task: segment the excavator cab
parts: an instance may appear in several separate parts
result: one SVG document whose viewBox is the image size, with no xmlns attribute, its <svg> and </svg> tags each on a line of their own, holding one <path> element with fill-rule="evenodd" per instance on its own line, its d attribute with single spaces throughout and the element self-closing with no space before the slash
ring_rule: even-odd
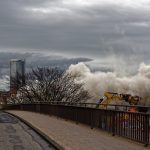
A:
<svg viewBox="0 0 150 150">
<path fill-rule="evenodd" d="M 100 99 L 99 104 L 99 108 L 105 109 L 109 103 L 110 104 L 112 101 L 116 101 L 120 100 L 120 97 L 118 93 L 106 92 L 104 93 L 104 97 Z"/>
<path fill-rule="evenodd" d="M 107 105 L 111 104 L 112 102 L 119 101 L 123 101 L 127 102 L 131 105 L 137 105 L 138 103 L 141 99 L 139 96 L 133 96 L 129 94 L 122 94 L 110 92 L 105 92 L 104 95 L 104 97 L 99 100 L 99 108 L 104 109 L 108 106 Z"/>
</svg>

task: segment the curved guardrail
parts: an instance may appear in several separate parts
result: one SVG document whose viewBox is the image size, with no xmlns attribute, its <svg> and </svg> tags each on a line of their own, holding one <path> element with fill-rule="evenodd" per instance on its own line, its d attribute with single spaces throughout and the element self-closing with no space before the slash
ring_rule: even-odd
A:
<svg viewBox="0 0 150 150">
<path fill-rule="evenodd" d="M 117 110 L 118 107 L 122 107 L 127 108 L 133 106 L 112 105 L 108 105 L 114 108 L 113 109 L 100 109 L 96 108 L 97 104 L 95 103 L 64 103 L 52 102 L 50 103 L 35 103 L 17 104 L 13 105 L 11 104 L 6 106 L 5 109 L 10 109 L 21 110 L 37 112 L 55 116 L 74 121 L 77 123 L 83 123 L 88 125 L 92 128 L 99 128 L 108 132 L 112 134 L 113 135 L 117 135 L 125 137 L 145 144 L 145 146 L 148 146 L 150 142 L 149 139 L 149 134 L 150 114 L 145 113 L 141 112 L 133 112 L 123 111 Z M 138 106 L 141 108 L 148 109 L 149 107 Z"/>
</svg>

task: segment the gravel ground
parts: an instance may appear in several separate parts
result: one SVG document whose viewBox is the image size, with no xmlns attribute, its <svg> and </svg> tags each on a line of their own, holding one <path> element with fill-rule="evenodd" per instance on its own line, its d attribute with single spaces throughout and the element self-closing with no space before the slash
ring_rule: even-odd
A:
<svg viewBox="0 0 150 150">
<path fill-rule="evenodd" d="M 149 147 L 145 148 L 143 144 L 140 144 L 127 139 L 115 136 L 114 137 L 105 132 L 101 131 L 97 129 L 90 129 L 90 127 L 80 124 L 75 124 L 75 123 L 71 121 L 67 121 L 62 119 L 51 116 L 31 112 L 23 111 L 7 111 L 18 116 L 22 118 L 34 126 L 45 134 L 51 139 L 55 141 L 65 149 L 68 150 L 145 150 L 150 149 Z"/>
</svg>

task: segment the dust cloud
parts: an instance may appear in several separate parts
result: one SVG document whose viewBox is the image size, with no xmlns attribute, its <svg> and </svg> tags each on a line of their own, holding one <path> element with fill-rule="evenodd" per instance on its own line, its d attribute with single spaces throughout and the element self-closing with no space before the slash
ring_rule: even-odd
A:
<svg viewBox="0 0 150 150">
<path fill-rule="evenodd" d="M 99 72 L 91 72 L 89 68 L 83 63 L 79 63 L 75 65 L 71 65 L 68 69 L 67 72 L 71 74 L 75 78 L 75 82 L 80 83 L 84 83 L 84 88 L 89 91 L 89 95 L 90 94 L 92 98 L 86 102 L 98 102 L 101 97 L 103 97 L 104 93 L 104 92 L 108 91 L 109 92 L 113 92 L 129 94 L 140 96 L 142 99 L 140 103 L 141 104 L 146 105 L 150 105 L 150 65 L 146 65 L 143 63 L 141 63 L 138 70 L 136 75 L 132 76 L 125 76 L 121 77 L 115 72 L 108 72 L 108 73 L 97 71 Z"/>
</svg>

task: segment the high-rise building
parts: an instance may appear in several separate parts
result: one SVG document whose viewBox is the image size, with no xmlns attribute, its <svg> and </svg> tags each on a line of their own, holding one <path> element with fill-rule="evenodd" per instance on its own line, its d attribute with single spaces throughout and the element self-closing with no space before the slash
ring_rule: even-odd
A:
<svg viewBox="0 0 150 150">
<path fill-rule="evenodd" d="M 17 89 L 22 85 L 25 83 L 25 60 L 16 59 L 12 59 L 10 62 L 10 89 Z"/>
</svg>

